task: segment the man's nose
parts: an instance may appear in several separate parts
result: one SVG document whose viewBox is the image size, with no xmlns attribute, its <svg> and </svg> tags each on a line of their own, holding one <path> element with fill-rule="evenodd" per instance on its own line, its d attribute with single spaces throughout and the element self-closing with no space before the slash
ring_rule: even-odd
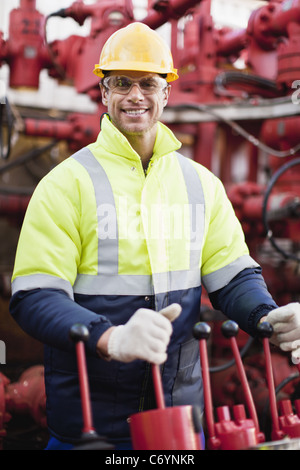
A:
<svg viewBox="0 0 300 470">
<path fill-rule="evenodd" d="M 138 83 L 133 83 L 131 88 L 128 94 L 130 98 L 130 99 L 135 100 L 139 100 L 144 99 L 144 96 L 140 88 Z"/>
</svg>

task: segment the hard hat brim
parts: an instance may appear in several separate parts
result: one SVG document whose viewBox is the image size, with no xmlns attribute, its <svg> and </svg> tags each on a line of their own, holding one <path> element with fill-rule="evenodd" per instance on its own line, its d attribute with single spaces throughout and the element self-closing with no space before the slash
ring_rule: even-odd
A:
<svg viewBox="0 0 300 470">
<path fill-rule="evenodd" d="M 94 67 L 93 73 L 101 78 L 105 77 L 103 71 L 117 71 L 119 70 L 138 71 L 149 73 L 165 74 L 167 75 L 166 79 L 168 83 L 176 80 L 179 78 L 177 73 L 177 69 L 173 69 L 172 71 L 162 69 L 158 67 L 153 66 L 146 70 L 145 63 L 133 62 L 126 64 L 126 69 L 124 69 L 124 65 L 117 62 L 111 62 L 108 70 L 103 69 L 105 68 L 100 68 L 99 64 L 95 64 L 95 69 Z"/>
</svg>

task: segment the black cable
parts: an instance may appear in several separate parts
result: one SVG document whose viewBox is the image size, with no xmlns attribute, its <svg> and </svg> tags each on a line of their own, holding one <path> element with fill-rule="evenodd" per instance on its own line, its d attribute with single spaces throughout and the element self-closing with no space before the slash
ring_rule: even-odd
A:
<svg viewBox="0 0 300 470">
<path fill-rule="evenodd" d="M 219 366 L 209 367 L 209 371 L 210 373 L 214 373 L 223 371 L 232 366 L 236 363 L 234 357 L 233 359 Z M 242 359 L 245 356 L 252 345 L 254 338 L 250 337 L 245 345 L 241 350 L 240 353 Z"/>
<path fill-rule="evenodd" d="M 56 11 L 48 15 L 48 18 L 53 17 L 57 17 L 66 18 L 67 16 L 67 10 L 64 8 L 61 9 Z"/>
<path fill-rule="evenodd" d="M 48 21 L 51 17 L 58 16 L 63 18 L 67 15 L 64 14 L 65 11 L 66 10 L 62 9 L 58 11 L 47 16 L 45 20 L 44 27 L 44 37 L 45 45 L 47 49 L 52 62 L 55 69 L 59 75 L 61 79 L 65 79 L 66 75 L 65 71 L 56 60 L 55 56 L 47 38 L 47 25 Z"/>
<path fill-rule="evenodd" d="M 275 397 L 278 397 L 277 396 L 282 389 L 290 382 L 294 380 L 299 379 L 299 373 L 295 373 L 284 379 L 279 383 L 275 389 Z M 267 419 L 270 415 L 269 408 L 270 404 L 270 400 L 268 396 L 265 403 L 262 411 L 261 424 L 262 428 L 265 429 L 267 425 Z"/>
<path fill-rule="evenodd" d="M 23 155 L 17 159 L 10 162 L 0 167 L 0 174 L 10 170 L 26 163 L 35 159 L 45 152 L 49 150 L 58 143 L 54 140 L 44 146 L 31 150 Z M 4 186 L 0 186 L 0 194 L 31 196 L 34 190 L 34 187 Z"/>
<path fill-rule="evenodd" d="M 269 183 L 266 191 L 264 196 L 262 212 L 262 216 L 263 222 L 267 237 L 270 242 L 275 249 L 286 259 L 292 259 L 300 262 L 300 258 L 296 255 L 290 254 L 285 251 L 275 242 L 272 231 L 270 230 L 267 218 L 267 206 L 269 197 L 272 190 L 275 184 L 281 175 L 286 171 L 292 167 L 296 165 L 300 164 L 300 157 L 290 161 L 283 165 L 272 177 Z"/>
<path fill-rule="evenodd" d="M 272 80 L 266 79 L 262 77 L 238 71 L 228 71 L 220 73 L 216 76 L 215 81 L 215 93 L 220 95 L 225 96 L 233 97 L 240 96 L 240 92 L 231 92 L 226 89 L 225 86 L 232 83 L 235 84 L 255 86 L 258 87 L 259 91 L 262 89 L 266 90 L 274 96 L 277 97 L 281 90 L 277 87 L 277 83 Z M 244 95 L 241 96 L 248 98 L 250 93 L 244 92 L 243 91 Z"/>
<path fill-rule="evenodd" d="M 299 373 L 295 373 L 288 377 L 283 380 L 282 381 L 275 389 L 275 395 L 277 395 L 282 389 L 283 388 L 290 382 L 294 380 L 299 379 Z"/>
<path fill-rule="evenodd" d="M 238 124 L 232 120 L 223 117 L 209 105 L 201 104 L 183 103 L 183 104 L 171 106 L 168 106 L 169 109 L 191 109 L 199 111 L 205 113 L 209 114 L 213 117 L 219 122 L 223 122 L 232 128 L 235 132 L 243 137 L 253 145 L 263 151 L 271 154 L 276 157 L 283 158 L 290 156 L 294 156 L 300 149 L 300 143 L 293 147 L 285 151 L 279 151 L 270 147 L 262 142 L 243 128 Z"/>
<path fill-rule="evenodd" d="M 0 174 L 10 170 L 25 163 L 38 157 L 43 153 L 49 150 L 57 144 L 57 140 L 54 140 L 41 147 L 33 149 L 23 155 L 17 159 L 6 164 L 0 167 Z"/>
<path fill-rule="evenodd" d="M 1 158 L 7 160 L 9 157 L 11 149 L 11 143 L 12 133 L 14 122 L 14 117 L 8 100 L 6 96 L 5 99 L 4 97 L 5 103 L 1 104 L 0 107 L 0 128 L 1 126 L 0 133 L 0 154 Z M 5 107 L 5 113 L 7 129 L 7 142 L 6 151 L 4 154 L 3 135 L 3 129 L 4 125 L 3 114 L 3 110 Z"/>
</svg>

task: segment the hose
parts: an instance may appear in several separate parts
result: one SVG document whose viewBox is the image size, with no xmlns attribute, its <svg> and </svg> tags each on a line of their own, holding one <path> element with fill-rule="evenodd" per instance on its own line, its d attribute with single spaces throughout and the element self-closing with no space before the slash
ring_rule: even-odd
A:
<svg viewBox="0 0 300 470">
<path fill-rule="evenodd" d="M 272 95 L 276 97 L 280 92 L 275 81 L 269 80 L 256 75 L 252 75 L 237 71 L 229 71 L 218 74 L 215 79 L 215 93 L 219 95 L 231 97 L 241 96 L 240 92 L 232 92 L 228 91 L 225 87 L 226 85 L 231 83 L 244 85 L 257 86 L 260 92 L 262 89 L 268 91 Z M 242 97 L 250 97 L 248 93 L 244 91 Z"/>
<path fill-rule="evenodd" d="M 5 172 L 24 164 L 35 159 L 45 152 L 49 150 L 54 147 L 58 141 L 54 140 L 41 147 L 33 149 L 23 155 L 17 159 L 10 162 L 0 167 L 0 175 Z M 0 194 L 15 194 L 27 196 L 33 193 L 34 188 L 24 188 L 8 186 L 0 186 Z"/>
<path fill-rule="evenodd" d="M 223 371 L 229 368 L 235 364 L 235 360 L 234 358 L 219 366 L 210 367 L 209 370 L 210 373 L 215 373 Z M 250 337 L 243 348 L 242 348 L 240 352 L 241 358 L 244 358 L 250 348 L 251 347 L 254 340 L 254 338 Z"/>
<path fill-rule="evenodd" d="M 57 61 L 55 57 L 54 53 L 48 41 L 47 36 L 47 24 L 49 19 L 53 17 L 58 16 L 64 18 L 65 9 L 62 9 L 58 11 L 47 16 L 45 20 L 44 27 L 44 41 L 53 65 L 61 80 L 64 80 L 66 77 L 66 73 L 65 71 Z"/>
<path fill-rule="evenodd" d="M 290 156 L 294 156 L 300 149 L 300 143 L 293 147 L 285 151 L 279 151 L 270 147 L 262 142 L 243 128 L 238 124 L 230 119 L 226 119 L 217 112 L 213 110 L 210 105 L 185 103 L 179 105 L 169 106 L 169 109 L 191 109 L 199 111 L 205 113 L 209 114 L 215 118 L 218 122 L 223 122 L 233 129 L 235 132 L 243 137 L 253 145 L 263 151 L 271 154 L 279 158 L 284 158 Z"/>
<path fill-rule="evenodd" d="M 275 242 L 272 231 L 270 230 L 267 218 L 267 206 L 269 197 L 272 190 L 275 184 L 281 175 L 286 171 L 292 167 L 300 164 L 300 157 L 290 161 L 283 165 L 272 177 L 269 183 L 266 191 L 264 197 L 263 203 L 262 216 L 263 222 L 267 237 L 270 242 L 275 249 L 286 259 L 292 259 L 300 263 L 300 259 L 298 256 L 291 253 L 288 253 L 284 250 Z"/>
<path fill-rule="evenodd" d="M 23 155 L 17 159 L 6 164 L 0 167 L 0 174 L 10 170 L 25 163 L 38 157 L 43 153 L 49 150 L 57 144 L 57 140 L 54 140 L 41 147 L 33 149 Z"/>
<path fill-rule="evenodd" d="M 8 100 L 7 97 L 4 97 L 5 102 L 4 103 L 0 105 L 0 157 L 5 160 L 9 158 L 10 153 L 11 149 L 11 143 L 12 133 L 14 122 L 14 117 Z M 5 108 L 5 113 L 7 128 L 8 135 L 7 136 L 7 142 L 6 151 L 4 151 L 3 138 L 3 129 L 4 125 L 3 112 L 3 108 Z"/>
</svg>

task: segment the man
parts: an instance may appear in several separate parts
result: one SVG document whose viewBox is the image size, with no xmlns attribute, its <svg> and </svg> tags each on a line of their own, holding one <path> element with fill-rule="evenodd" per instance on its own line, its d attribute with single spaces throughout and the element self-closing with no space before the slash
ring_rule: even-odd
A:
<svg viewBox="0 0 300 470">
<path fill-rule="evenodd" d="M 74 323 L 85 324 L 90 332 L 86 347 L 93 414 L 96 430 L 119 448 L 131 446 L 128 419 L 131 414 L 156 407 L 149 363 L 160 363 L 166 406 L 189 404 L 203 406 L 198 343 L 192 336 L 193 325 L 199 320 L 201 285 L 205 286 L 215 307 L 239 323 L 240 327 L 251 334 L 255 334 L 257 323 L 271 311 L 279 311 L 267 290 L 258 265 L 250 256 L 240 226 L 220 181 L 209 170 L 177 153 L 181 144 L 159 120 L 170 94 L 170 83 L 178 78 L 169 49 L 157 33 L 137 22 L 119 30 L 109 38 L 102 51 L 94 71 L 101 79 L 102 100 L 108 111 L 101 121 L 101 131 L 96 142 L 79 151 L 52 170 L 39 184 L 29 204 L 20 236 L 12 281 L 11 313 L 24 330 L 45 343 L 45 379 L 47 395 L 47 412 L 52 448 L 58 448 L 61 442 L 74 443 L 80 438 L 82 422 L 74 346 L 69 339 L 69 330 Z"/>
</svg>

